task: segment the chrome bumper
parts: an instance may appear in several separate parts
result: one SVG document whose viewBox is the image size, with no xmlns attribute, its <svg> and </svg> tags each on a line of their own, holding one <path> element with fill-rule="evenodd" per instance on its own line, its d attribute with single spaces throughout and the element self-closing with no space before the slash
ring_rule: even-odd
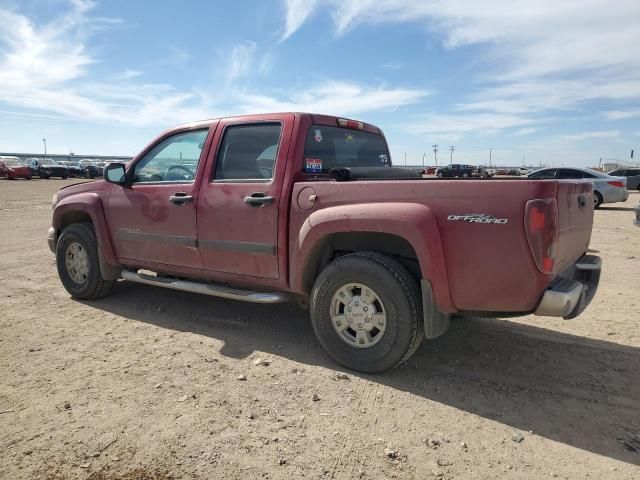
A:
<svg viewBox="0 0 640 480">
<path fill-rule="evenodd" d="M 584 311 L 596 293 L 599 282 L 602 262 L 600 257 L 593 255 L 584 255 L 573 265 L 559 275 L 545 292 L 534 314 L 541 316 L 547 316 L 562 317 L 566 319 L 574 318 Z"/>
<path fill-rule="evenodd" d="M 47 240 L 49 247 L 53 254 L 54 252 L 55 254 L 56 242 L 55 233 L 56 233 L 54 228 L 50 227 L 48 231 L 48 235 Z"/>
</svg>

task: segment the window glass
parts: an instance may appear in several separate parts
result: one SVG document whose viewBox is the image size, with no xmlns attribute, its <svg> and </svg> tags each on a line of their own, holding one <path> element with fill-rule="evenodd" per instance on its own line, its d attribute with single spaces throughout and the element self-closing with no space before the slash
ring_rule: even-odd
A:
<svg viewBox="0 0 640 480">
<path fill-rule="evenodd" d="M 157 145 L 140 160 L 135 164 L 134 183 L 162 182 L 189 183 L 194 181 L 195 176 L 200 157 L 208 131 L 207 129 L 177 134 L 164 140 Z"/>
<path fill-rule="evenodd" d="M 242 125 L 230 126 L 226 129 L 216 163 L 215 180 L 270 180 L 273 176 L 276 156 L 282 128 L 280 124 L 254 124 L 250 125 Z"/>
<path fill-rule="evenodd" d="M 546 170 L 535 172 L 529 176 L 529 178 L 542 179 L 551 179 L 555 178 L 556 169 L 550 169 L 550 170 Z"/>
<path fill-rule="evenodd" d="M 578 170 L 566 169 L 560 169 L 558 172 L 558 178 L 563 179 L 578 179 L 585 178 L 585 176 L 584 172 Z"/>
<path fill-rule="evenodd" d="M 391 167 L 391 161 L 387 145 L 384 139 L 381 135 L 358 130 L 320 125 L 312 125 L 307 132 L 305 147 L 303 169 L 308 173 L 328 173 L 331 168 L 338 167 Z"/>
</svg>

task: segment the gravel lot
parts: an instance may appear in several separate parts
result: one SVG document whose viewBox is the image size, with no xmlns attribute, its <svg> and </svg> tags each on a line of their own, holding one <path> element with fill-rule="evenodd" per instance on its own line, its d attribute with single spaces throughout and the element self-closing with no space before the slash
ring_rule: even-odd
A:
<svg viewBox="0 0 640 480">
<path fill-rule="evenodd" d="M 408 364 L 384 375 L 365 375 L 339 369 L 316 343 L 306 312 L 293 305 L 257 306 L 122 282 L 110 297 L 94 302 L 73 301 L 58 281 L 53 257 L 46 244 L 52 193 L 70 181 L 0 181 L 0 479 L 233 479 L 324 478 L 472 479 L 499 478 L 638 479 L 640 474 L 640 230 L 632 224 L 632 207 L 640 198 L 635 191 L 627 203 L 597 210 L 591 248 L 600 252 L 605 264 L 599 293 L 585 314 L 573 321 L 535 317 L 516 319 L 456 319 L 445 337 L 424 343 Z"/>
</svg>

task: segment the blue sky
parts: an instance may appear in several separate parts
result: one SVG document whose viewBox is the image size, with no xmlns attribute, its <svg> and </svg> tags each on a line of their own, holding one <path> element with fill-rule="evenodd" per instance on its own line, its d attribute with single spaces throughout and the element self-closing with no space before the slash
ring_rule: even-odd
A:
<svg viewBox="0 0 640 480">
<path fill-rule="evenodd" d="M 491 147 L 494 164 L 598 165 L 599 159 L 628 161 L 630 149 L 640 149 L 640 5 L 637 0 L 528 1 L 412 0 L 260 0 L 156 2 L 64 0 L 0 0 L 0 151 L 42 152 L 42 138 L 47 138 L 48 152 L 133 155 L 166 127 L 198 119 L 247 113 L 298 110 L 346 116 L 374 123 L 386 132 L 394 163 L 434 163 L 432 145 L 439 144 L 439 164 L 449 163 L 449 145 L 455 145 L 454 162 L 487 163 Z"/>
</svg>

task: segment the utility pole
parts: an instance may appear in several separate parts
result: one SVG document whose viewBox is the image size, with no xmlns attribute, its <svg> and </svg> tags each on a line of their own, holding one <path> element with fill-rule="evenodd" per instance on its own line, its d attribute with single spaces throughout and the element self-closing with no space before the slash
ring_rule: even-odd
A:
<svg viewBox="0 0 640 480">
<path fill-rule="evenodd" d="M 451 151 L 450 158 L 450 163 L 452 163 L 452 158 L 453 152 L 455 149 L 455 148 L 453 145 L 449 147 L 450 153 Z"/>
<path fill-rule="evenodd" d="M 492 162 L 492 150 L 490 147 L 490 151 L 489 154 L 490 152 L 489 161 L 489 166 L 491 166 Z"/>
<path fill-rule="evenodd" d="M 426 153 L 423 153 L 422 162 L 422 166 L 424 167 L 425 165 L 425 161 Z"/>
<path fill-rule="evenodd" d="M 434 154 L 435 164 L 436 168 L 438 165 L 437 158 L 438 146 L 439 145 L 436 144 L 432 145 L 432 146 Z"/>
<path fill-rule="evenodd" d="M 43 138 L 42 141 L 43 141 L 44 149 L 44 155 L 48 154 L 47 153 L 46 140 L 46 138 Z"/>
</svg>

